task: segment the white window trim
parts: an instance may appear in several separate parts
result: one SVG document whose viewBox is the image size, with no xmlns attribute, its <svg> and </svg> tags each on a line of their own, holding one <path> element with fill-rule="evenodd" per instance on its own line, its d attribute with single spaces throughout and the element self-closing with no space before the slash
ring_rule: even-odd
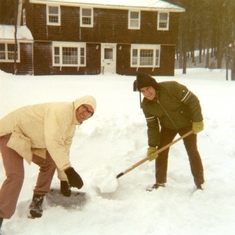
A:
<svg viewBox="0 0 235 235">
<path fill-rule="evenodd" d="M 14 59 L 8 59 L 8 46 L 6 45 L 11 44 L 15 44 L 15 42 L 11 41 L 6 41 L 8 42 L 4 41 L 0 41 L 1 44 L 5 44 L 5 58 L 7 59 L 1 59 L 0 57 L 0 62 L 6 62 L 10 63 L 14 62 Z M 20 43 L 17 43 L 17 50 L 18 56 L 16 62 L 19 63 L 20 61 Z"/>
<path fill-rule="evenodd" d="M 47 21 L 47 25 L 60 26 L 61 24 L 61 10 L 59 5 L 47 5 L 46 9 Z M 58 7 L 58 22 L 50 22 L 49 19 L 49 7 Z"/>
<path fill-rule="evenodd" d="M 140 29 L 141 17 L 141 11 L 133 10 L 129 10 L 128 15 L 128 29 Z M 138 12 L 139 18 L 137 19 L 138 23 L 138 27 L 135 27 L 131 26 L 131 22 L 132 18 L 131 20 L 131 13 L 133 12 Z"/>
<path fill-rule="evenodd" d="M 93 19 L 94 17 L 93 10 L 94 12 L 93 8 L 89 7 L 80 7 L 80 27 L 93 27 L 93 21 L 94 23 Z M 91 11 L 91 24 L 89 25 L 87 24 L 83 24 L 82 21 L 83 17 L 82 12 L 83 9 L 90 9 Z"/>
<path fill-rule="evenodd" d="M 130 62 L 130 66 L 133 68 L 155 68 L 160 67 L 160 56 L 161 46 L 156 44 L 152 45 L 148 44 L 132 44 L 130 53 L 131 53 L 130 57 L 131 61 Z M 152 50 L 154 51 L 153 56 L 153 65 L 140 65 L 140 50 Z M 138 53 L 137 54 L 137 64 L 133 64 L 133 50 L 136 49 Z M 154 63 L 156 62 L 156 50 L 158 50 L 159 51 L 158 56 L 158 64 Z"/>
<path fill-rule="evenodd" d="M 157 30 L 165 31 L 169 30 L 169 24 L 170 16 L 169 12 L 165 12 L 163 10 L 162 12 L 158 12 L 157 26 Z M 167 26 L 164 28 L 160 27 L 160 23 L 163 21 L 160 21 L 160 14 L 162 13 L 167 14 L 167 21 L 166 22 Z"/>
<path fill-rule="evenodd" d="M 52 45 L 52 58 L 53 66 L 56 67 L 86 67 L 86 43 L 82 43 L 64 42 L 53 42 Z M 78 63 L 76 64 L 63 64 L 62 57 L 63 59 L 62 50 L 63 47 L 73 47 L 77 48 L 78 52 L 78 57 L 77 59 Z M 55 63 L 55 53 L 54 49 L 55 47 L 59 47 L 59 58 L 60 62 L 59 63 Z M 81 64 L 81 60 L 80 51 L 81 48 L 84 48 L 84 64 Z"/>
</svg>

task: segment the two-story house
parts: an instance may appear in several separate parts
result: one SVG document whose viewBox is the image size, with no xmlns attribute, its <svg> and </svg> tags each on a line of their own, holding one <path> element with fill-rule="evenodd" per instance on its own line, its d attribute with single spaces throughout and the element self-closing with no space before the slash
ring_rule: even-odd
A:
<svg viewBox="0 0 235 235">
<path fill-rule="evenodd" d="M 50 74 L 89 74 L 112 73 L 127 75 L 134 75 L 138 71 L 145 72 L 154 75 L 174 75 L 175 48 L 178 38 L 179 15 L 184 9 L 164 1 L 143 0 L 48 0 L 24 0 L 21 9 L 22 16 L 18 17 L 22 20 L 23 25 L 27 26 L 33 37 L 33 72 L 35 75 Z M 24 63 L 23 58 L 17 62 Z M 0 57 L 0 63 L 4 62 Z M 17 50 L 21 50 L 20 45 Z M 0 69 L 4 69 L 1 65 Z"/>
</svg>

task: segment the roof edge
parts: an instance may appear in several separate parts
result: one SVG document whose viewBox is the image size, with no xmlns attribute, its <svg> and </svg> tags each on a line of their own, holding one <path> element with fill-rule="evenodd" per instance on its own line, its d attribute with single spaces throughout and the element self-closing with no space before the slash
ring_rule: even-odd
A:
<svg viewBox="0 0 235 235">
<path fill-rule="evenodd" d="M 87 7 L 87 6 L 95 8 L 112 9 L 133 9 L 147 11 L 159 11 L 178 12 L 185 12 L 185 9 L 176 5 L 166 2 L 164 2 L 168 5 L 164 6 L 154 6 L 154 4 L 150 5 L 121 5 L 115 4 L 109 3 L 111 4 L 97 3 L 87 2 L 75 1 L 71 1 L 71 2 L 63 0 L 29 0 L 30 3 L 34 4 L 59 5 L 68 6 L 72 6 L 76 7 L 79 6 L 83 7 Z"/>
</svg>

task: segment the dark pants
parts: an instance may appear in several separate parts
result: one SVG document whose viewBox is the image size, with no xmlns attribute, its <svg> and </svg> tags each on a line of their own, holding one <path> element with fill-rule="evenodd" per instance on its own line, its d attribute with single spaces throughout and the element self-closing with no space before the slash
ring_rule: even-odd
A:
<svg viewBox="0 0 235 235">
<path fill-rule="evenodd" d="M 183 139 L 186 150 L 188 155 L 191 168 L 192 175 L 193 175 L 196 186 L 203 184 L 204 182 L 203 166 L 202 163 L 201 158 L 197 149 L 197 135 L 193 134 L 190 135 Z M 169 148 L 159 154 L 159 155 L 155 162 L 156 176 L 156 182 L 159 183 L 166 183 L 167 174 L 168 158 Z M 181 136 L 185 134 L 191 130 L 191 127 L 187 127 L 189 128 L 185 128 L 178 130 L 179 131 L 163 128 L 162 129 L 160 135 L 160 140 L 159 144 L 158 149 L 160 149 L 174 140 L 174 138 L 178 132 Z"/>
<path fill-rule="evenodd" d="M 3 163 L 5 170 L 6 178 L 1 187 L 0 192 L 0 217 L 8 219 L 14 214 L 19 195 L 23 184 L 24 176 L 24 171 L 23 158 L 16 152 L 12 149 L 7 147 L 6 145 L 9 140 L 10 136 L 11 135 L 7 135 L 0 138 L 0 148 L 2 156 Z M 40 167 L 40 170 L 38 176 L 36 185 L 34 189 L 34 193 L 37 194 L 42 195 L 46 194 L 49 190 L 51 183 L 56 167 L 54 162 L 48 152 L 47 153 L 46 159 L 33 155 L 32 161 Z"/>
</svg>

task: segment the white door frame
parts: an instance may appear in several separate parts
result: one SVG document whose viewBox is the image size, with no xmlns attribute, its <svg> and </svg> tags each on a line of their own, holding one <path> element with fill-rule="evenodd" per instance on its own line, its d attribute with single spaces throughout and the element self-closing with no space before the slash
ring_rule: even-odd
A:
<svg viewBox="0 0 235 235">
<path fill-rule="evenodd" d="M 106 73 L 112 73 L 112 74 L 116 73 L 116 43 L 101 43 L 101 70 L 103 74 Z"/>
</svg>

